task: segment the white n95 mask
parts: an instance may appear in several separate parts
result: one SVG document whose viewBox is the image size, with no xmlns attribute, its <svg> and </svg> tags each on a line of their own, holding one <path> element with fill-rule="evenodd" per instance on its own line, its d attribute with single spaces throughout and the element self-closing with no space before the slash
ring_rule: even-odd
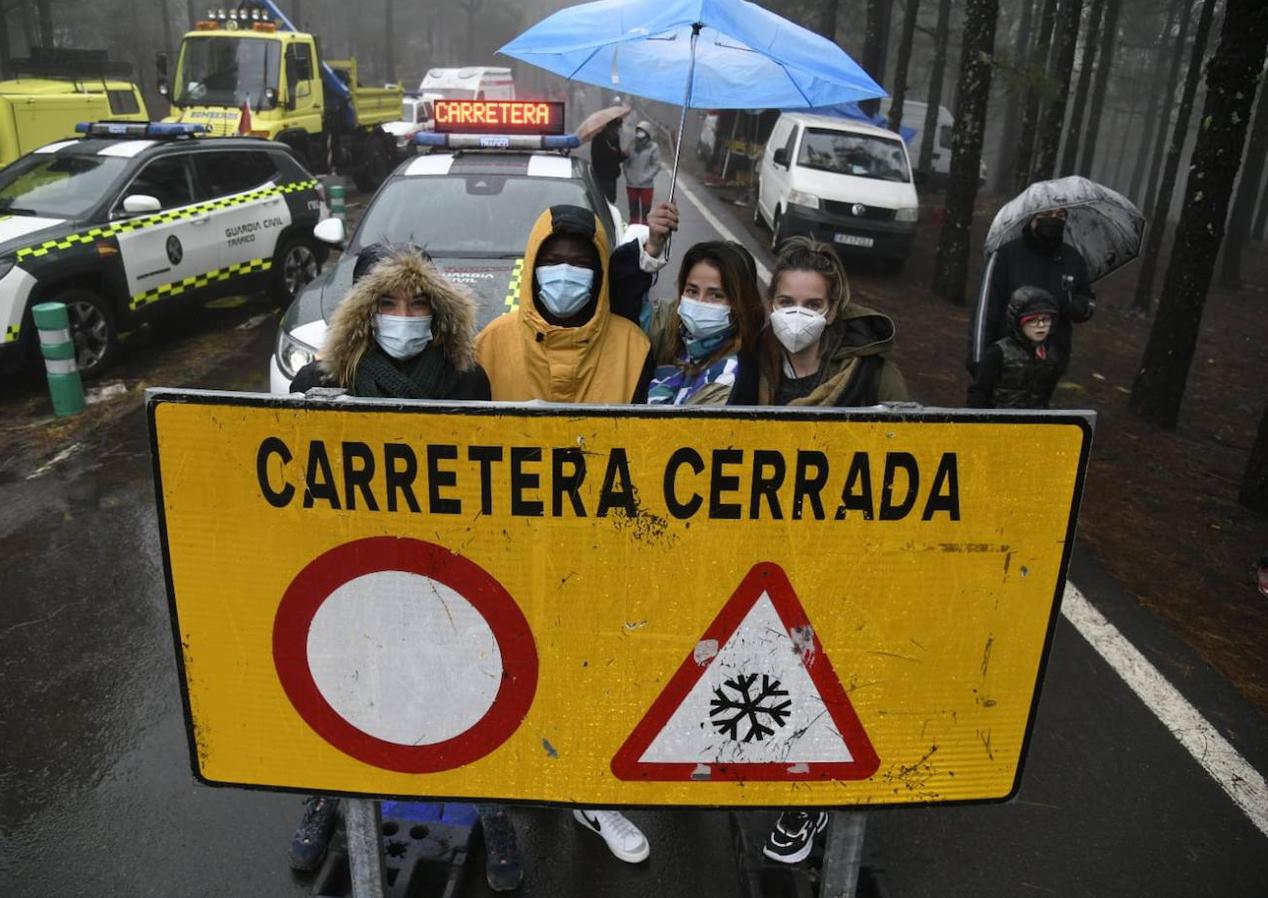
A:
<svg viewBox="0 0 1268 898">
<path fill-rule="evenodd" d="M 770 317 L 771 328 L 778 341 L 791 354 L 795 354 L 816 342 L 821 338 L 827 323 L 824 315 L 799 306 L 793 306 L 772 311 Z"/>
</svg>

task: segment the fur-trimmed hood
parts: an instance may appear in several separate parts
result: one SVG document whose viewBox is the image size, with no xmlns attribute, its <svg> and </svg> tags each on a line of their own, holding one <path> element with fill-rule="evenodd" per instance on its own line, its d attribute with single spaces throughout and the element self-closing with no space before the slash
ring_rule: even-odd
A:
<svg viewBox="0 0 1268 898">
<path fill-rule="evenodd" d="M 400 247 L 393 249 L 353 286 L 337 307 L 332 317 L 321 359 L 322 370 L 330 378 L 346 388 L 355 382 L 356 367 L 374 339 L 373 324 L 380 297 L 405 289 L 412 294 L 422 293 L 429 298 L 432 308 L 432 343 L 458 371 L 469 371 L 475 364 L 475 343 L 476 301 L 467 291 L 447 281 L 434 265 L 413 248 Z"/>
</svg>

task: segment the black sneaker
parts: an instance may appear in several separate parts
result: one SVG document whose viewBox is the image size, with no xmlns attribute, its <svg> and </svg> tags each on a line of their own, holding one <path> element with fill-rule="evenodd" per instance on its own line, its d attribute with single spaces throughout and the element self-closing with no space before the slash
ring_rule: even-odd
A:
<svg viewBox="0 0 1268 898">
<path fill-rule="evenodd" d="M 306 809 L 301 822 L 294 833 L 290 847 L 289 857 L 291 869 L 300 872 L 310 872 L 316 870 L 327 850 L 338 819 L 338 798 L 311 795 L 305 801 Z"/>
<path fill-rule="evenodd" d="M 489 887 L 494 891 L 510 891 L 519 887 L 523 877 L 522 861 L 514 828 L 506 811 L 500 807 L 481 807 L 480 815 L 486 854 L 486 877 Z"/>
<path fill-rule="evenodd" d="M 809 813 L 802 811 L 785 811 L 780 817 L 776 825 L 763 846 L 762 853 L 767 858 L 780 863 L 793 864 L 803 861 L 811 852 L 815 836 L 827 826 L 828 816 L 826 812 Z"/>
</svg>

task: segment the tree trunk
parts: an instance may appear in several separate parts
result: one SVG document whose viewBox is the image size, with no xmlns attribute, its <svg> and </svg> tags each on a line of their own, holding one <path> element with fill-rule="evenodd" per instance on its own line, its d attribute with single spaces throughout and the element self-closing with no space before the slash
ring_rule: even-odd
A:
<svg viewBox="0 0 1268 898">
<path fill-rule="evenodd" d="M 1171 111 L 1179 78 L 1179 73 L 1183 62 L 1185 46 L 1193 7 L 1189 0 L 1180 0 L 1180 16 L 1179 29 L 1164 91 L 1160 98 L 1163 102 L 1150 162 L 1150 171 L 1147 190 L 1143 196 L 1144 202 L 1150 205 L 1141 207 L 1147 209 L 1153 204 L 1158 188 L 1158 180 L 1166 150 Z"/>
<path fill-rule="evenodd" d="M 1092 74 L 1095 63 L 1100 30 L 1105 10 L 1105 0 L 1092 0 L 1081 59 L 1079 78 L 1077 83 L 1059 171 L 1062 176 L 1075 174 L 1079 144 L 1083 131 L 1083 115 L 1086 109 Z"/>
<path fill-rule="evenodd" d="M 20 19 L 23 31 L 23 35 L 26 47 L 26 55 L 30 55 L 31 48 L 37 44 L 37 41 L 32 18 L 30 4 L 22 0 L 18 5 Z"/>
<path fill-rule="evenodd" d="M 1253 444 L 1239 495 L 1239 501 L 1246 507 L 1260 514 L 1268 514 L 1268 406 L 1260 422 L 1256 438 Z"/>
<path fill-rule="evenodd" d="M 1187 74 L 1171 143 L 1168 148 L 1157 193 L 1151 199 L 1152 216 L 1149 221 L 1134 298 L 1134 308 L 1148 314 L 1152 304 L 1155 267 L 1165 233 L 1182 151 L 1187 138 L 1190 117 L 1202 71 L 1202 65 L 1212 21 L 1216 0 L 1204 0 L 1193 42 Z"/>
<path fill-rule="evenodd" d="M 1250 233 L 1254 208 L 1264 170 L 1265 156 L 1268 152 L 1268 89 L 1261 83 L 1251 132 L 1245 154 L 1245 166 L 1228 221 L 1220 279 L 1222 285 L 1235 289 L 1241 286 L 1241 260 L 1244 247 Z"/>
<path fill-rule="evenodd" d="M 920 0 L 906 0 L 907 5 L 904 16 L 897 63 L 893 84 L 893 90 L 889 116 L 889 127 L 895 134 L 901 134 L 901 127 L 903 123 L 904 105 L 906 94 L 906 84 Z"/>
<path fill-rule="evenodd" d="M 946 215 L 937 250 L 933 289 L 939 295 L 957 305 L 963 305 L 970 248 L 970 231 L 978 185 L 980 159 L 992 77 L 995 32 L 998 15 L 998 0 L 968 0 L 965 12 L 956 119 L 946 202 Z"/>
<path fill-rule="evenodd" d="M 818 33 L 836 44 L 837 16 L 839 0 L 822 0 L 820 7 L 820 15 Z"/>
<path fill-rule="evenodd" d="M 1071 72 L 1075 56 L 1084 0 L 1066 0 L 1062 7 L 1062 14 L 1055 34 L 1048 76 L 1056 92 L 1046 107 L 1041 128 L 1037 136 L 1030 181 L 1050 180 L 1054 175 L 1065 119 Z"/>
<path fill-rule="evenodd" d="M 1130 184 L 1127 194 L 1133 201 L 1139 203 L 1145 199 L 1139 194 L 1143 177 L 1150 161 L 1150 152 L 1154 143 L 1155 133 L 1160 133 L 1165 130 L 1165 120 L 1169 118 L 1169 109 L 1174 97 L 1174 84 L 1170 93 L 1157 93 L 1152 104 L 1152 111 L 1148 116 L 1144 135 L 1140 150 L 1137 154 Z M 1173 4 L 1169 11 L 1165 26 L 1159 40 L 1152 74 L 1149 83 L 1154 86 L 1163 82 L 1163 72 L 1166 56 L 1164 52 L 1178 13 L 1177 5 Z M 1188 5 L 1186 0 L 1178 0 L 1178 5 Z"/>
<path fill-rule="evenodd" d="M 1130 102 L 1124 118 L 1124 123 L 1120 134 L 1118 146 L 1112 157 L 1115 160 L 1112 175 L 1105 179 L 1109 186 L 1121 193 L 1124 192 L 1120 186 L 1123 178 L 1123 169 L 1128 160 L 1128 148 L 1131 136 L 1134 131 L 1133 123 L 1136 113 L 1135 104 Z M 1135 159 L 1135 153 L 1131 158 Z"/>
<path fill-rule="evenodd" d="M 305 30 L 303 18 L 302 0 L 292 0 L 291 9 L 291 20 L 296 29 L 301 31 Z"/>
<path fill-rule="evenodd" d="M 42 45 L 50 48 L 55 46 L 55 38 L 51 7 L 52 0 L 37 0 L 37 7 L 39 30 L 39 38 Z"/>
<path fill-rule="evenodd" d="M 186 0 L 185 4 L 187 16 L 187 30 L 192 31 L 199 19 L 195 4 L 195 0 Z"/>
<path fill-rule="evenodd" d="M 163 42 L 163 52 L 171 52 L 174 48 L 174 42 L 171 11 L 169 0 L 160 0 L 159 5 L 159 14 L 161 19 L 161 23 Z"/>
<path fill-rule="evenodd" d="M 396 83 L 396 73 L 394 53 L 395 38 L 394 31 L 394 0 L 385 0 L 384 30 L 384 42 L 385 78 L 387 83 Z"/>
<path fill-rule="evenodd" d="M 1130 399 L 1131 409 L 1150 423 L 1168 429 L 1175 427 L 1200 326 L 1204 304 L 1223 234 L 1233 186 L 1242 159 L 1256 84 L 1262 72 L 1268 43 L 1268 5 L 1261 0 L 1227 0 L 1219 45 L 1207 69 L 1207 92 L 1197 141 L 1191 161 L 1185 201 L 1161 296 L 1161 300 Z"/>
<path fill-rule="evenodd" d="M 0 6 L 0 79 L 7 79 L 10 74 L 11 47 L 9 34 L 7 10 Z"/>
<path fill-rule="evenodd" d="M 1089 176 L 1092 169 L 1106 97 L 1110 71 L 1113 66 L 1113 52 L 1117 37 L 1118 23 L 1122 0 L 1106 0 L 1105 20 L 1101 35 L 1101 44 L 1097 55 L 1100 61 L 1095 74 L 1082 155 L 1082 162 L 1077 169 L 1079 174 Z"/>
<path fill-rule="evenodd" d="M 1018 143 L 1018 148 L 1014 178 L 1014 192 L 1020 192 L 1029 184 L 1033 158 L 1036 133 L 1039 121 L 1042 86 L 1046 79 L 1057 5 L 1057 0 L 1044 0 L 1039 31 L 1034 49 L 1030 55 L 1027 74 L 1028 86 Z"/>
<path fill-rule="evenodd" d="M 883 83 L 886 66 L 890 27 L 890 0 L 867 0 L 867 12 L 865 28 L 864 45 L 861 63 L 862 68 L 878 83 Z M 879 108 L 879 99 L 862 101 L 859 106 L 868 115 L 877 115 Z"/>
<path fill-rule="evenodd" d="M 1017 156 L 1017 134 L 1021 124 L 1022 106 L 1026 92 L 1019 76 L 1029 55 L 1032 17 L 1037 0 L 1021 0 L 1021 10 L 1013 56 L 1014 78 L 1008 89 L 1008 98 L 998 150 L 996 168 L 992 182 L 993 189 L 999 193 L 1010 183 Z"/>
<path fill-rule="evenodd" d="M 930 80 L 927 98 L 927 109 L 922 132 L 922 141 L 918 168 L 925 173 L 931 173 L 938 128 L 938 114 L 942 96 L 942 87 L 945 73 L 951 4 L 951 0 L 940 0 L 935 36 L 935 54 L 931 69 Z"/>
</svg>

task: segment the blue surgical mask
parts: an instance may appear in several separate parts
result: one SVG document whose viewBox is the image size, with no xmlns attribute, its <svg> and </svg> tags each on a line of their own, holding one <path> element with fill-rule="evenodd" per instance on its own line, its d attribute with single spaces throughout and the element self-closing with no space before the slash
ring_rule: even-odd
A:
<svg viewBox="0 0 1268 898">
<path fill-rule="evenodd" d="M 572 316 L 587 304 L 590 298 L 595 273 L 592 269 L 563 264 L 538 267 L 535 272 L 539 288 L 539 295 L 542 302 L 552 315 L 564 319 Z"/>
<path fill-rule="evenodd" d="M 407 359 L 418 355 L 428 346 L 432 338 L 432 316 L 401 316 L 382 314 L 376 314 L 374 318 L 375 338 L 382 349 L 389 355 L 398 360 Z"/>
<path fill-rule="evenodd" d="M 693 339 L 700 340 L 725 332 L 731 325 L 730 305 L 719 303 L 709 303 L 683 296 L 679 302 L 678 313 L 683 326 Z"/>
</svg>

